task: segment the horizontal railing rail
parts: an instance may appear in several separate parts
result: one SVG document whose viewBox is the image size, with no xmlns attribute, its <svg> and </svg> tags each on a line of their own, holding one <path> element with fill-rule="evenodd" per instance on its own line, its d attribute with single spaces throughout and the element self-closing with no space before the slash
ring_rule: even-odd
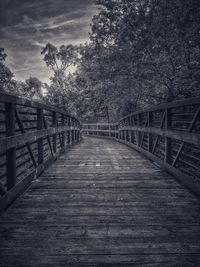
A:
<svg viewBox="0 0 200 267">
<path fill-rule="evenodd" d="M 200 195 L 200 98 L 196 98 L 164 104 L 154 107 L 136 112 L 122 118 L 118 123 L 105 125 L 97 124 L 83 124 L 82 133 L 87 135 L 100 136 L 112 138 L 132 147 L 160 165 L 195 192 Z"/>
<path fill-rule="evenodd" d="M 105 137 L 112 137 L 118 138 L 118 123 L 83 123 L 82 126 L 82 133 L 86 134 L 87 135 L 91 135 Z"/>
<path fill-rule="evenodd" d="M 81 137 L 81 123 L 76 117 L 72 116 L 64 111 L 49 105 L 21 98 L 16 96 L 0 93 L 0 212 L 4 210 L 18 195 L 25 191 L 35 177 L 40 175 L 43 170 L 58 157 L 61 153 L 65 152 L 66 148 L 80 141 Z"/>
</svg>

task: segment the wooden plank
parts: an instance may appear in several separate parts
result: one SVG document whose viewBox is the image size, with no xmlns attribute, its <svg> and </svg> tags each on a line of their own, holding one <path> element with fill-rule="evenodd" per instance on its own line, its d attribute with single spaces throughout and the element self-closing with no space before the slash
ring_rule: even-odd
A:
<svg viewBox="0 0 200 267">
<path fill-rule="evenodd" d="M 34 170 L 30 173 L 29 173 L 27 177 L 26 177 L 14 186 L 7 192 L 5 194 L 4 193 L 2 198 L 0 198 L 0 215 L 4 212 L 6 208 L 10 206 L 13 202 L 15 200 L 29 187 L 34 179 L 35 178 L 37 177 L 54 162 L 64 151 L 63 150 L 59 150 L 54 156 L 54 157 L 49 158 L 44 162 L 41 164 Z"/>
<path fill-rule="evenodd" d="M 200 266 L 200 216 L 199 211 L 200 203 L 199 199 L 180 184 L 171 176 L 137 152 L 126 146 L 108 139 L 87 137 L 77 146 L 70 148 L 66 154 L 61 156 L 50 168 L 34 181 L 28 191 L 20 198 L 1 216 L 0 225 L 0 233 L 1 239 L 0 246 L 1 266 L 55 266 L 59 265 L 64 266 L 155 266 Z"/>
<path fill-rule="evenodd" d="M 186 186 L 193 192 L 199 196 L 200 196 L 200 184 L 199 179 L 195 177 L 189 176 L 185 174 L 179 170 L 168 164 L 165 164 L 164 161 L 163 161 L 154 155 L 145 150 L 140 148 L 133 144 L 131 144 L 122 140 L 119 140 L 119 142 L 123 143 L 133 148 L 141 153 L 151 160 L 158 163 L 161 167 L 170 173 L 175 177 L 182 183 Z"/>
</svg>

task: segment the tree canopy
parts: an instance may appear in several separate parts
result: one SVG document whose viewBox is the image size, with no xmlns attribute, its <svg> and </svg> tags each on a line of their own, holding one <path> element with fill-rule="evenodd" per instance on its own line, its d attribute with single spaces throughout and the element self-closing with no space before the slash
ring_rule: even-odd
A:
<svg viewBox="0 0 200 267">
<path fill-rule="evenodd" d="M 199 0 L 108 0 L 95 0 L 100 10 L 93 18 L 91 22 L 90 41 L 77 47 L 70 44 L 57 47 L 49 43 L 42 49 L 41 53 L 47 66 L 52 72 L 50 83 L 45 85 L 47 93 L 44 99 L 88 121 L 95 121 L 99 120 L 110 121 L 116 121 L 119 117 L 127 114 L 141 107 L 153 104 L 172 101 L 177 99 L 193 97 L 200 94 L 200 4 Z M 0 81 L 4 89 L 11 88 L 31 98 L 35 96 L 41 96 L 43 84 L 36 78 L 30 78 L 23 83 L 14 81 L 12 72 L 5 65 L 6 54 L 2 48 L 0 54 Z"/>
<path fill-rule="evenodd" d="M 92 20 L 90 39 L 90 43 L 85 45 L 81 52 L 82 57 L 78 69 L 76 77 L 78 86 L 85 87 L 85 92 L 88 97 L 88 90 L 95 93 L 90 93 L 92 106 L 96 108 L 95 104 L 98 98 L 99 112 L 103 109 L 105 114 L 108 118 L 115 119 L 130 112 L 139 107 L 145 105 L 176 100 L 176 99 L 195 96 L 200 94 L 200 36 L 199 32 L 200 28 L 200 18 L 198 15 L 200 11 L 200 2 L 195 0 L 177 0 L 173 1 L 163 0 L 159 1 L 153 0 L 100 0 L 96 1 L 100 6 L 100 11 Z"/>
</svg>

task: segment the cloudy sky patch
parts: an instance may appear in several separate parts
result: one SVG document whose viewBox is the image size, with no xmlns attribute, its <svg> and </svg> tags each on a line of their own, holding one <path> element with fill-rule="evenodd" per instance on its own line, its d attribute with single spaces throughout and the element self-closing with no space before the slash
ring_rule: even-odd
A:
<svg viewBox="0 0 200 267">
<path fill-rule="evenodd" d="M 4 47 L 6 52 L 8 55 L 6 63 L 14 73 L 17 80 L 24 80 L 31 76 L 35 76 L 44 82 L 48 82 L 50 73 L 42 59 L 41 51 L 43 46 L 49 42 L 57 46 L 64 44 L 78 44 L 83 43 L 89 40 L 88 32 L 90 31 L 90 25 L 93 15 L 97 13 L 97 6 L 93 4 L 93 0 L 12 0 L 0 0 L 0 47 Z"/>
</svg>

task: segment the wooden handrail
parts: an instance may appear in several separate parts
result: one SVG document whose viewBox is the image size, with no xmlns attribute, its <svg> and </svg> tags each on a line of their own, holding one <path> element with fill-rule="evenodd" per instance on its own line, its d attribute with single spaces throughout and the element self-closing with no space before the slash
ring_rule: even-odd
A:
<svg viewBox="0 0 200 267">
<path fill-rule="evenodd" d="M 200 98 L 194 98 L 196 99 L 191 99 L 168 103 L 135 112 L 122 118 L 116 123 L 108 125 L 96 124 L 83 124 L 82 133 L 95 136 L 108 137 L 116 140 L 134 148 L 150 159 L 156 162 L 166 170 L 172 174 L 189 187 L 193 191 L 200 195 Z"/>
<path fill-rule="evenodd" d="M 80 141 L 81 137 L 81 123 L 76 117 L 72 116 L 65 111 L 49 105 L 7 94 L 0 93 L 0 179 L 0 213 L 20 194 L 30 185 L 33 179 L 37 176 L 68 147 Z"/>
</svg>

